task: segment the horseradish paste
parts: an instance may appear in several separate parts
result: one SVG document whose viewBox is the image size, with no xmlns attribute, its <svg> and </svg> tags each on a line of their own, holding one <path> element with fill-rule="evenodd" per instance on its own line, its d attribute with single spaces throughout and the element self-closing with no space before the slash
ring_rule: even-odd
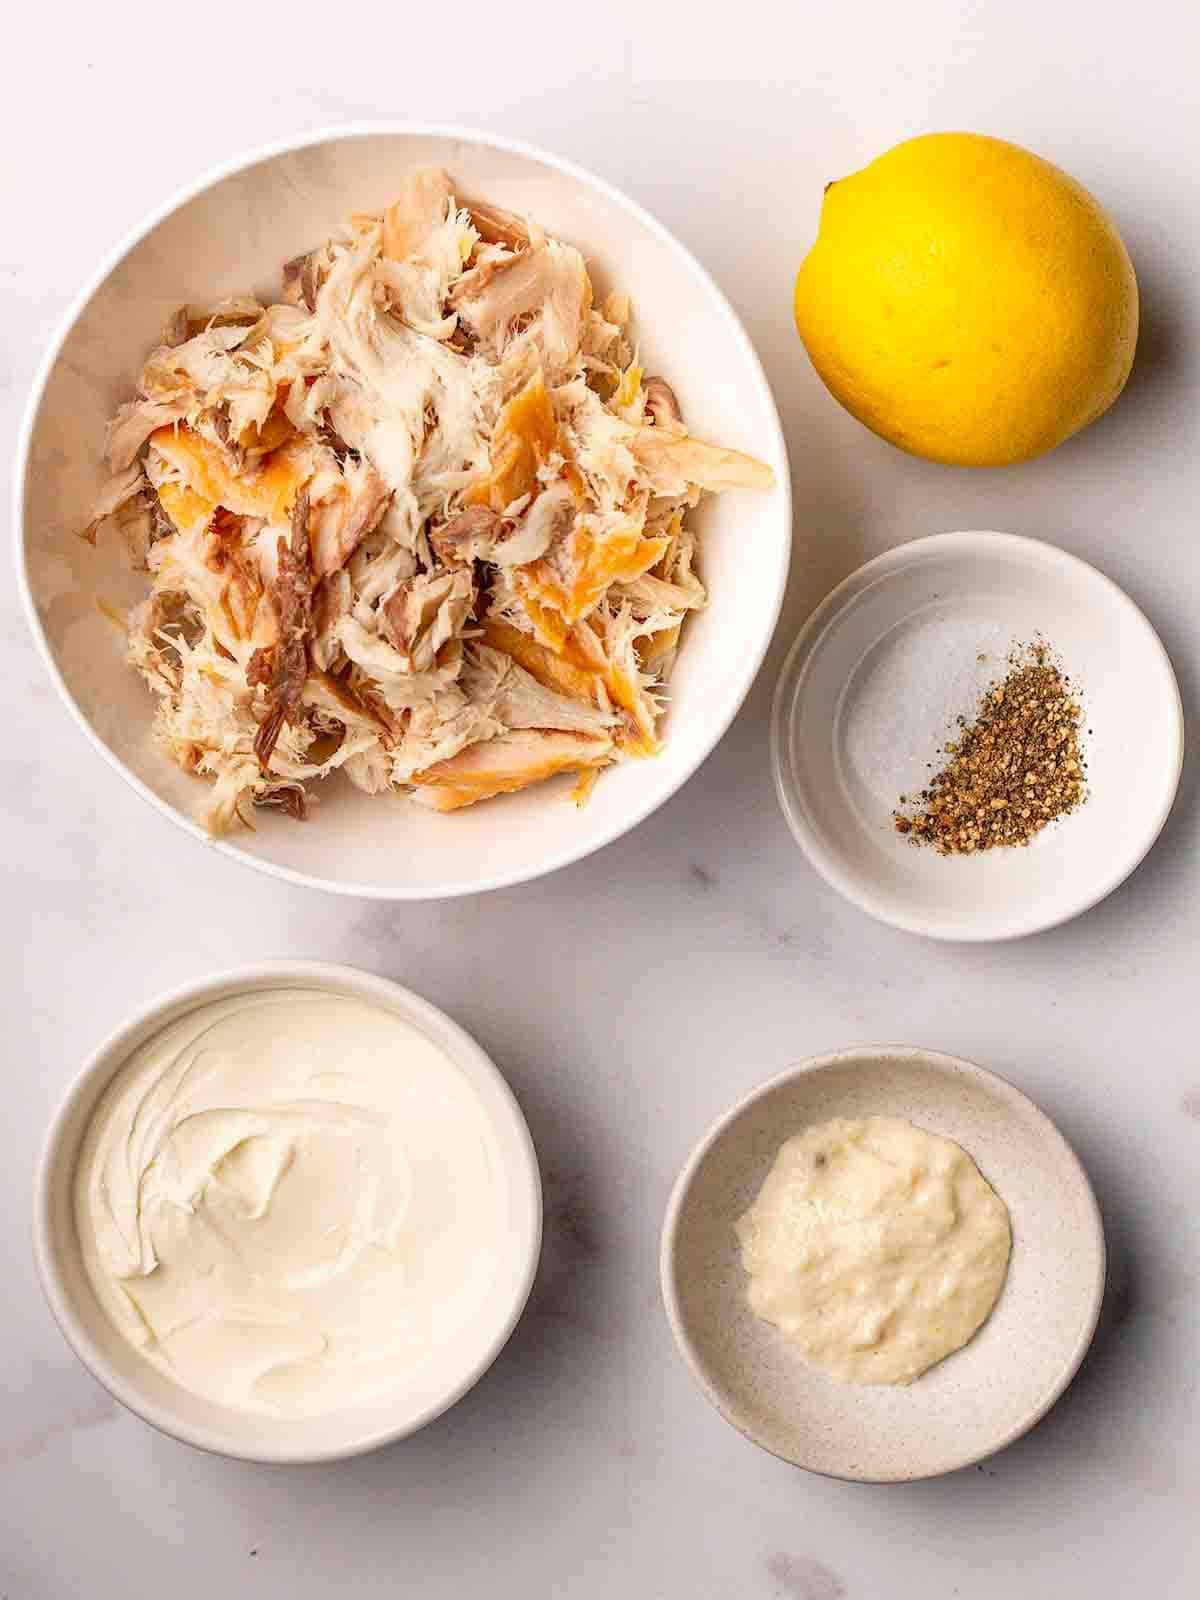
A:
<svg viewBox="0 0 1200 1600">
<path fill-rule="evenodd" d="M 859 1120 L 835 1119 L 809 1128 L 784 1143 L 753 1205 L 736 1224 L 752 1310 L 779 1328 L 807 1359 L 840 1381 L 873 1385 L 906 1384 L 967 1343 L 991 1313 L 1004 1283 L 1011 1247 L 1008 1210 L 962 1147 L 895 1117 L 871 1117 Z"/>
<path fill-rule="evenodd" d="M 145 1358 L 190 1392 L 238 1410 L 289 1418 L 310 1417 L 377 1395 L 403 1379 L 472 1318 L 490 1284 L 503 1218 L 493 1131 L 476 1091 L 451 1059 L 414 1026 L 383 1008 L 332 993 L 299 989 L 250 992 L 199 1006 L 139 1046 L 116 1075 L 92 1117 L 77 1166 L 74 1199 L 77 1227 L 89 1278 L 111 1321 Z"/>
</svg>

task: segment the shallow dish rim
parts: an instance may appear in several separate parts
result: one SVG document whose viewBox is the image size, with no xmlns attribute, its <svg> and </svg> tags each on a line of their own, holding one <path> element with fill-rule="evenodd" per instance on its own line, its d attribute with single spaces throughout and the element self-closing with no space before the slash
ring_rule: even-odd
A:
<svg viewBox="0 0 1200 1600">
<path fill-rule="evenodd" d="M 969 1060 L 920 1046 L 882 1044 L 852 1047 L 801 1059 L 745 1094 L 713 1123 L 690 1153 L 671 1190 L 660 1235 L 659 1271 L 664 1307 L 678 1351 L 698 1388 L 721 1417 L 755 1446 L 801 1470 L 838 1481 L 877 1484 L 909 1483 L 946 1475 L 986 1460 L 1030 1432 L 1050 1411 L 1073 1381 L 1092 1343 L 1099 1320 L 1107 1279 L 1107 1248 L 1101 1211 L 1084 1165 L 1059 1128 L 1035 1102 L 1008 1079 Z M 1062 1150 L 1079 1181 L 1092 1227 L 1090 1242 L 1097 1255 L 1096 1273 L 1083 1327 L 1055 1383 L 1028 1414 L 985 1448 L 917 1472 L 900 1470 L 888 1475 L 834 1473 L 782 1454 L 763 1441 L 734 1407 L 728 1407 L 720 1389 L 712 1382 L 684 1323 L 676 1281 L 675 1253 L 680 1217 L 692 1186 L 708 1154 L 732 1124 L 754 1104 L 802 1075 L 857 1063 L 876 1063 L 884 1058 L 923 1062 L 937 1071 L 979 1082 L 1029 1115 Z"/>
<path fill-rule="evenodd" d="M 18 595 L 39 656 L 73 721 L 106 763 L 148 803 L 198 841 L 232 859 L 282 881 L 335 894 L 389 901 L 429 901 L 486 892 L 535 880 L 589 856 L 631 831 L 673 796 L 704 764 L 741 710 L 770 647 L 783 603 L 790 568 L 792 541 L 791 481 L 786 440 L 777 408 L 762 362 L 736 310 L 696 255 L 644 207 L 607 180 L 532 143 L 460 125 L 383 119 L 327 125 L 255 146 L 212 167 L 175 190 L 110 248 L 63 313 L 36 370 L 18 429 L 14 463 L 12 506 Z M 229 838 L 213 838 L 196 820 L 162 798 L 106 745 L 73 698 L 56 664 L 33 598 L 26 557 L 26 485 L 33 434 L 46 388 L 65 343 L 88 303 L 128 254 L 166 218 L 215 185 L 262 162 L 308 148 L 347 139 L 396 136 L 457 141 L 482 146 L 538 162 L 606 198 L 661 240 L 707 293 L 740 347 L 751 379 L 761 395 L 770 433 L 763 450 L 778 468 L 773 494 L 778 495 L 781 544 L 772 590 L 764 593 L 756 610 L 763 624 L 756 643 L 745 655 L 737 688 L 726 714 L 707 729 L 678 778 L 659 795 L 642 799 L 590 841 L 562 849 L 532 870 L 498 868 L 461 883 L 425 888 L 361 883 L 309 873 L 251 854 Z"/>
<path fill-rule="evenodd" d="M 1044 540 L 993 530 L 961 530 L 922 536 L 884 551 L 849 574 L 811 611 L 788 650 L 774 691 L 771 710 L 771 766 L 777 798 L 792 835 L 815 870 L 839 894 L 877 921 L 930 939 L 954 943 L 1006 942 L 1058 927 L 1089 910 L 1113 893 L 1141 864 L 1164 828 L 1176 799 L 1186 750 L 1182 695 L 1170 658 L 1155 628 L 1135 601 L 1111 578 L 1085 560 Z M 1101 584 L 1124 611 L 1130 628 L 1139 631 L 1151 654 L 1156 656 L 1171 689 L 1169 769 L 1159 805 L 1132 847 L 1097 881 L 1064 898 L 1061 908 L 1050 916 L 1021 917 L 1015 910 L 1008 918 L 965 931 L 944 928 L 936 916 L 902 911 L 878 898 L 827 849 L 815 835 L 796 796 L 786 752 L 791 701 L 808 663 L 845 604 L 875 583 L 924 555 L 957 550 L 969 557 L 990 548 L 1023 549 L 1037 559 L 1059 564 L 1084 582 Z"/>
<path fill-rule="evenodd" d="M 93 1049 L 62 1095 L 50 1119 L 34 1173 L 32 1247 L 38 1280 L 53 1319 L 76 1357 L 122 1406 L 165 1435 L 216 1455 L 263 1464 L 306 1464 L 337 1461 L 367 1453 L 413 1434 L 457 1403 L 488 1371 L 514 1332 L 531 1293 L 540 1257 L 543 1221 L 542 1189 L 536 1149 L 518 1100 L 498 1067 L 469 1034 L 445 1012 L 397 982 L 351 966 L 313 961 L 275 960 L 222 970 L 177 986 L 135 1009 Z M 392 1010 L 428 1033 L 474 1086 L 488 1093 L 486 1111 L 508 1160 L 500 1173 L 513 1195 L 513 1241 L 498 1250 L 497 1261 L 524 1256 L 508 1302 L 481 1354 L 434 1402 L 401 1423 L 386 1425 L 322 1448 L 235 1442 L 214 1428 L 185 1421 L 120 1376 L 86 1327 L 59 1269 L 55 1208 L 64 1184 L 71 1184 L 87 1122 L 73 1127 L 81 1105 L 91 1100 L 91 1110 L 139 1041 L 152 1036 L 163 1020 L 225 995 L 293 984 L 298 987 L 353 995 Z M 388 1395 L 378 1400 L 379 1413 L 387 1414 Z"/>
</svg>

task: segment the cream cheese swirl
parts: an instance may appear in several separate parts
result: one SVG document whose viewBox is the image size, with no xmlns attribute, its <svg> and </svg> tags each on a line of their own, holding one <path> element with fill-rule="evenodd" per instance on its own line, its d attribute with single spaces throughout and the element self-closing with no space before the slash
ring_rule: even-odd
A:
<svg viewBox="0 0 1200 1600">
<path fill-rule="evenodd" d="M 470 1319 L 488 1289 L 503 1221 L 494 1136 L 484 1106 L 459 1068 L 419 1030 L 391 1012 L 356 999 L 313 990 L 265 990 L 201 1005 L 139 1046 L 120 1070 L 91 1118 L 75 1176 L 75 1212 L 87 1272 L 111 1321 L 142 1354 L 186 1389 L 234 1409 L 288 1417 L 312 1417 L 392 1388 Z"/>
</svg>

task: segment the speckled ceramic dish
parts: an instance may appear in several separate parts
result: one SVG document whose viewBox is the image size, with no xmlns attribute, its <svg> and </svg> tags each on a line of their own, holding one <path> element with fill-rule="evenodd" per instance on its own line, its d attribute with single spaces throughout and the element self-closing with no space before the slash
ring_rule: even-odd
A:
<svg viewBox="0 0 1200 1600">
<path fill-rule="evenodd" d="M 671 1196 L 662 1236 L 662 1285 L 667 1312 L 680 1349 L 704 1393 L 728 1421 L 764 1449 L 809 1470 L 846 1479 L 895 1483 L 931 1477 L 973 1464 L 1017 1439 L 1043 1417 L 1071 1381 L 1093 1337 L 1105 1281 L 1105 1246 L 1100 1214 L 1086 1174 L 1055 1126 L 1016 1088 L 975 1064 L 909 1046 L 848 1050 L 802 1062 L 751 1094 L 716 1125 L 689 1159 Z M 1005 1287 L 990 1318 L 970 1343 L 906 1388 L 841 1385 L 805 1363 L 783 1335 L 751 1313 L 733 1224 L 752 1202 L 782 1142 L 806 1126 L 832 1117 L 896 1116 L 962 1144 L 1010 1209 L 1014 1244 Z"/>
</svg>

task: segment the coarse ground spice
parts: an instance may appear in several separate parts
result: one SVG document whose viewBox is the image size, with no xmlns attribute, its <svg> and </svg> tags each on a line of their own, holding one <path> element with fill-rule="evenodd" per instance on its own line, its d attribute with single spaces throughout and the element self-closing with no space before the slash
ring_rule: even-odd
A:
<svg viewBox="0 0 1200 1600">
<path fill-rule="evenodd" d="M 901 796 L 893 821 L 897 831 L 917 843 L 932 845 L 941 855 L 968 854 L 1001 846 L 1027 845 L 1041 829 L 1075 809 L 1086 797 L 1085 763 L 1079 743 L 1081 708 L 1071 685 L 1043 643 L 1016 647 L 1010 654 L 1008 675 L 986 691 L 973 722 L 958 718 L 959 733 L 942 747 L 949 760 L 918 797 Z"/>
</svg>

